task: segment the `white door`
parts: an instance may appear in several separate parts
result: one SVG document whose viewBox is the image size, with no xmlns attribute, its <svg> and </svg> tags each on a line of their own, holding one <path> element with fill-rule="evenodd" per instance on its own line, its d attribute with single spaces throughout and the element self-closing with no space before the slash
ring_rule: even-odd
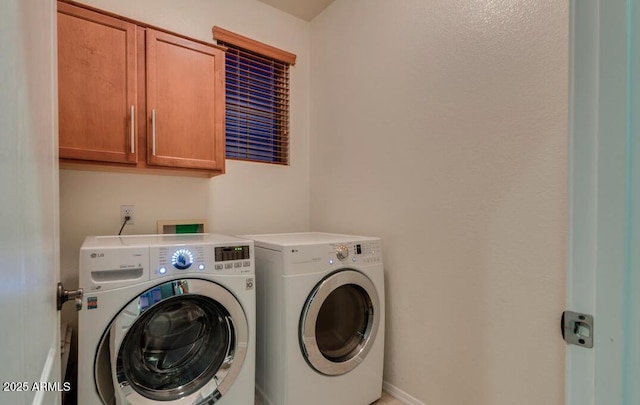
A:
<svg viewBox="0 0 640 405">
<path fill-rule="evenodd" d="M 55 0 L 1 0 L 0 8 L 0 261 L 0 404 L 60 404 L 59 386 L 54 383 L 60 383 L 59 317 L 55 303 L 55 289 L 59 276 L 58 187 L 57 142 L 57 93 Z"/>
<path fill-rule="evenodd" d="M 640 127 L 640 6 L 635 0 L 572 0 L 571 60 L 572 96 L 571 102 L 570 191 L 570 245 L 568 274 L 567 309 L 594 315 L 593 350 L 568 345 L 566 368 L 566 405 L 636 405 L 640 403 Z"/>
</svg>

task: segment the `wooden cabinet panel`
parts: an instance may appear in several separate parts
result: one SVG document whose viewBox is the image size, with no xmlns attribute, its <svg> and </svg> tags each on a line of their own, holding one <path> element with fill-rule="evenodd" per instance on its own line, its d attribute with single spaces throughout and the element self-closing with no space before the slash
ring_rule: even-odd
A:
<svg viewBox="0 0 640 405">
<path fill-rule="evenodd" d="M 58 1 L 59 121 L 59 145 L 60 157 L 64 167 L 95 168 L 102 170 L 140 170 L 157 172 L 161 169 L 167 169 L 176 174 L 207 176 L 223 173 L 225 164 L 224 137 L 225 102 L 224 79 L 224 53 L 219 47 L 194 40 L 83 5 Z"/>
<path fill-rule="evenodd" d="M 61 158 L 108 162 L 137 163 L 136 133 L 133 116 L 140 116 L 137 106 L 136 53 L 136 25 L 125 21 L 64 3 L 58 3 L 58 64 L 59 120 L 59 149 Z"/>
<path fill-rule="evenodd" d="M 147 120 L 148 124 L 147 153 L 147 162 L 152 165 L 220 170 L 224 169 L 224 54 L 221 50 L 169 34 L 151 29 L 147 29 L 146 42 L 147 82 Z"/>
</svg>

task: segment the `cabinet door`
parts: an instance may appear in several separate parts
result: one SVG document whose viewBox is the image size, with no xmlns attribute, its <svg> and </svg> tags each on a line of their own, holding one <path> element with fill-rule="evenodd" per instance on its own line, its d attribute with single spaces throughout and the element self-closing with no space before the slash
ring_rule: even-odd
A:
<svg viewBox="0 0 640 405">
<path fill-rule="evenodd" d="M 224 168 L 224 53 L 219 49 L 154 30 L 147 29 L 147 116 L 148 122 L 147 160 L 150 165 L 221 170 Z"/>
<path fill-rule="evenodd" d="M 59 107 L 59 151 L 62 158 L 109 162 L 135 163 L 137 159 L 135 120 L 137 112 L 136 91 L 136 25 L 64 3 L 58 3 L 58 77 Z"/>
</svg>

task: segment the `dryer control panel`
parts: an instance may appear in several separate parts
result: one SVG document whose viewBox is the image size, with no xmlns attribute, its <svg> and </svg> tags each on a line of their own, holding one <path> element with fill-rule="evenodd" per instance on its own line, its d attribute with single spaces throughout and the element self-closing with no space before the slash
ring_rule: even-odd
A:
<svg viewBox="0 0 640 405">
<path fill-rule="evenodd" d="M 338 262 L 348 262 L 369 264 L 376 263 L 382 263 L 382 258 L 381 245 L 380 241 L 365 241 L 361 242 L 338 243 L 331 245 L 335 252 L 329 256 L 335 255 L 336 261 L 331 256 L 328 263 L 332 265 Z"/>
<path fill-rule="evenodd" d="M 359 261 L 363 262 L 367 264 L 374 263 L 382 263 L 382 249 L 380 241 L 367 241 L 365 242 L 352 243 L 353 247 L 352 261 Z"/>
</svg>

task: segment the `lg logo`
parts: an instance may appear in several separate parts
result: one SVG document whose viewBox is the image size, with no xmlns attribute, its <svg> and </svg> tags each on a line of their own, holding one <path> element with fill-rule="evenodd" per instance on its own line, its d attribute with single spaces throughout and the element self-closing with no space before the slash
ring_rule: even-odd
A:
<svg viewBox="0 0 640 405">
<path fill-rule="evenodd" d="M 101 258 L 104 257 L 104 253 L 93 253 L 89 256 L 93 259 L 97 258 Z"/>
</svg>

